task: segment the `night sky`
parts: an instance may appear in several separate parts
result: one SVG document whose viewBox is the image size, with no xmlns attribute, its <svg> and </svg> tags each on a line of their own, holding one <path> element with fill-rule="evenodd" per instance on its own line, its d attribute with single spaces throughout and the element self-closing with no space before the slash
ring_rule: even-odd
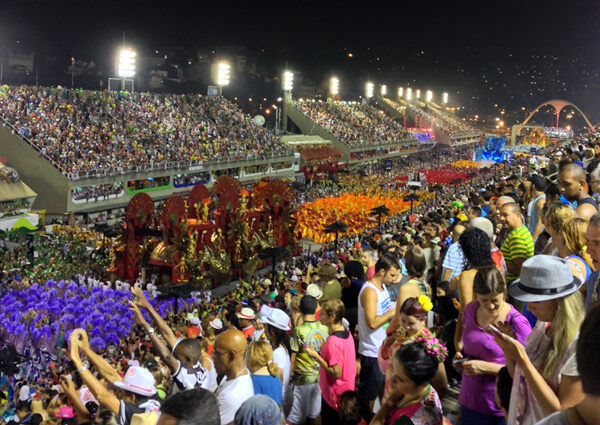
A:
<svg viewBox="0 0 600 425">
<path fill-rule="evenodd" d="M 263 54 L 265 61 L 297 69 L 305 73 L 342 72 L 360 78 L 380 78 L 380 82 L 390 82 L 397 76 L 383 71 L 396 71 L 399 78 L 420 80 L 435 90 L 448 90 L 449 81 L 457 72 L 486 73 L 486 68 L 510 61 L 517 65 L 534 55 L 553 55 L 562 59 L 579 58 L 597 67 L 600 48 L 600 2 L 588 0 L 567 1 L 551 0 L 458 1 L 380 2 L 244 2 L 139 2 L 106 0 L 97 2 L 65 0 L 41 1 L 5 0 L 0 9 L 0 48 L 18 49 L 17 39 L 24 50 L 51 52 L 63 62 L 72 56 L 101 63 L 108 61 L 122 41 L 125 31 L 127 42 L 140 51 L 233 45 L 246 47 Z M 462 84 L 457 78 L 453 86 Z"/>
<path fill-rule="evenodd" d="M 328 2 L 247 2 L 241 3 L 224 1 L 202 2 L 137 2 L 108 0 L 95 2 L 66 0 L 54 1 L 9 1 L 0 10 L 0 35 L 2 44 L 18 39 L 36 45 L 42 41 L 53 43 L 67 55 L 97 55 L 121 40 L 123 31 L 130 42 L 150 48 L 178 45 L 197 46 L 232 44 L 289 53 L 302 60 L 318 49 L 395 47 L 410 56 L 422 51 L 432 60 L 450 60 L 463 57 L 467 45 L 480 60 L 494 54 L 492 48 L 516 55 L 529 54 L 532 49 L 560 56 L 571 54 L 596 57 L 600 46 L 600 2 L 582 1 L 444 1 L 400 2 L 384 7 L 385 2 L 338 3 Z M 466 55 L 464 67 L 476 59 Z"/>
</svg>

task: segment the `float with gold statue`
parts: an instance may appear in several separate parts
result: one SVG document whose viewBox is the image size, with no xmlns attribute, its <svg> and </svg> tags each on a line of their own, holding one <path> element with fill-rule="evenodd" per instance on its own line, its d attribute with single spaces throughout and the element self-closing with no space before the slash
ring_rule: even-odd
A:
<svg viewBox="0 0 600 425">
<path fill-rule="evenodd" d="M 152 199 L 145 193 L 136 195 L 129 203 L 119 239 L 113 248 L 110 271 L 125 279 L 134 280 L 149 269 L 161 276 L 161 282 L 174 284 L 193 281 L 205 287 L 211 284 L 227 282 L 232 278 L 250 275 L 262 264 L 258 254 L 263 249 L 295 244 L 292 213 L 293 192 L 287 183 L 280 181 L 263 181 L 256 185 L 251 192 L 242 188 L 240 182 L 229 176 L 221 176 L 214 184 L 210 191 L 202 184 L 196 185 L 186 200 L 178 196 L 172 196 L 163 203 L 160 213 L 156 213 Z"/>
</svg>

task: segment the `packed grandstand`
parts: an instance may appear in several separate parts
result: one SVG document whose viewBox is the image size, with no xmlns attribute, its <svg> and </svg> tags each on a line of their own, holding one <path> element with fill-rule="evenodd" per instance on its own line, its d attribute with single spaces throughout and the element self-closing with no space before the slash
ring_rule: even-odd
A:
<svg viewBox="0 0 600 425">
<path fill-rule="evenodd" d="M 289 151 L 276 136 L 257 125 L 235 105 L 226 99 L 196 95 L 179 96 L 144 93 L 130 93 L 70 90 L 64 89 L 4 86 L 0 92 L 0 114 L 4 121 L 54 165 L 65 173 L 99 170 L 119 170 L 176 163 L 180 161 L 199 163 L 291 155 Z"/>
</svg>

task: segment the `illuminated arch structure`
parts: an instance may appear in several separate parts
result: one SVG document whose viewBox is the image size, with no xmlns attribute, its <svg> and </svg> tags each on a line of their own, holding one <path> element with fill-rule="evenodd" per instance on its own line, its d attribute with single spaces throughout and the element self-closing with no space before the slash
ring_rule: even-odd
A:
<svg viewBox="0 0 600 425">
<path fill-rule="evenodd" d="M 568 101 L 559 99 L 555 99 L 543 103 L 536 108 L 525 120 L 522 124 L 513 126 L 511 141 L 511 145 L 515 145 L 515 140 L 516 134 L 521 128 L 526 127 L 538 127 L 536 126 L 528 126 L 526 125 L 536 112 L 537 113 L 544 105 L 550 105 L 554 107 L 556 111 L 557 120 L 556 125 L 558 129 L 559 123 L 559 118 L 561 110 L 566 106 L 570 106 L 577 110 L 585 120 L 589 127 L 592 132 L 595 132 L 595 129 L 587 117 L 577 106 L 572 103 Z"/>
<path fill-rule="evenodd" d="M 546 105 L 552 105 L 556 110 L 557 122 L 556 127 L 559 128 L 559 116 L 562 109 L 566 106 L 571 106 L 579 112 L 582 116 L 590 128 L 593 133 L 596 130 L 587 117 L 577 106 L 570 102 L 563 100 L 558 99 L 556 100 L 552 100 L 545 102 L 536 108 L 527 118 L 522 124 L 523 125 L 527 124 L 527 123 L 532 117 L 535 113 L 539 112 L 540 108 Z"/>
</svg>

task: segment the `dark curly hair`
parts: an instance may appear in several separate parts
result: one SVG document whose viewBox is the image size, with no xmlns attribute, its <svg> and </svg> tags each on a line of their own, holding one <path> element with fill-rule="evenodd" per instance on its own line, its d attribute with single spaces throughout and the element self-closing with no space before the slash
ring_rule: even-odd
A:
<svg viewBox="0 0 600 425">
<path fill-rule="evenodd" d="M 402 364 L 406 376 L 413 381 L 417 387 L 432 380 L 438 371 L 439 363 L 436 358 L 426 352 L 426 347 L 424 342 L 409 342 L 402 345 L 396 354 L 396 359 Z"/>
<path fill-rule="evenodd" d="M 486 233 L 480 229 L 476 228 L 469 228 L 463 232 L 459 240 L 465 259 L 465 267 L 470 266 L 474 268 L 479 268 L 494 265 L 491 253 L 490 239 Z"/>
</svg>

